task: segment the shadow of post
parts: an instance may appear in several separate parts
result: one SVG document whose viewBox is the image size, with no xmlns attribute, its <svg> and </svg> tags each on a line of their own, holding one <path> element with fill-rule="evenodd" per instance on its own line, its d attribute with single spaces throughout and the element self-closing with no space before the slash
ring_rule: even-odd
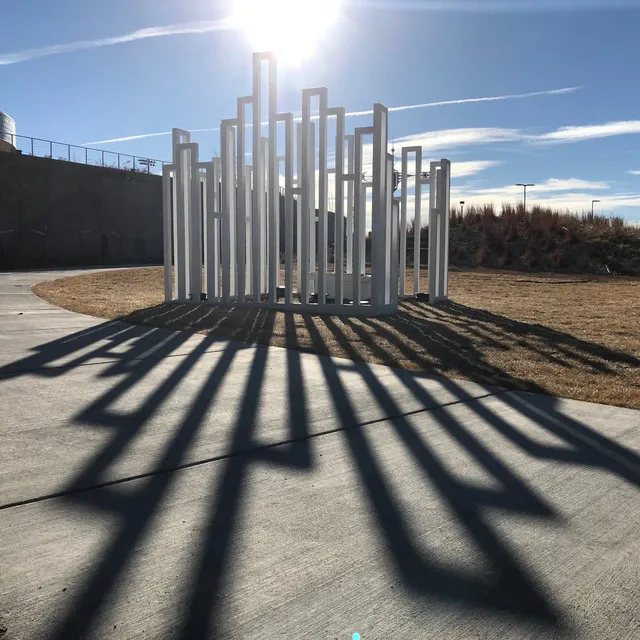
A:
<svg viewBox="0 0 640 640">
<path fill-rule="evenodd" d="M 557 624 L 558 618 L 553 606 L 547 601 L 528 574 L 482 517 L 481 507 L 491 505 L 542 517 L 553 517 L 553 511 L 532 492 L 498 459 L 444 410 L 429 413 L 452 434 L 502 486 L 502 490 L 489 490 L 467 485 L 454 478 L 428 447 L 367 364 L 361 364 L 358 370 L 401 439 L 410 455 L 414 456 L 428 481 L 432 483 L 493 567 L 495 575 L 479 578 L 438 565 L 436 561 L 422 556 L 408 534 L 407 528 L 372 454 L 364 429 L 349 429 L 344 432 L 380 527 L 385 535 L 394 561 L 405 583 L 415 591 L 478 606 L 479 605 L 535 618 L 548 624 Z M 356 423 L 355 411 L 334 367 L 328 360 L 322 359 L 323 371 L 343 423 Z M 341 333 L 331 318 L 321 318 L 335 335 Z M 433 398 L 423 397 L 425 406 L 434 405 Z M 317 331 L 310 322 L 308 331 Z"/>
</svg>

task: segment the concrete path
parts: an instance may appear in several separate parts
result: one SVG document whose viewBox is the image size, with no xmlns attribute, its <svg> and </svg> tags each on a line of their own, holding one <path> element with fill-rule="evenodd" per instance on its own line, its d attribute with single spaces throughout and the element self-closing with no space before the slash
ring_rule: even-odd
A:
<svg viewBox="0 0 640 640">
<path fill-rule="evenodd" d="M 640 412 L 497 389 L 467 382 L 420 376 L 383 367 L 88 318 L 52 307 L 29 292 L 32 284 L 62 273 L 0 274 L 0 639 L 142 638 L 329 639 L 452 638 L 632 638 L 640 624 Z"/>
</svg>

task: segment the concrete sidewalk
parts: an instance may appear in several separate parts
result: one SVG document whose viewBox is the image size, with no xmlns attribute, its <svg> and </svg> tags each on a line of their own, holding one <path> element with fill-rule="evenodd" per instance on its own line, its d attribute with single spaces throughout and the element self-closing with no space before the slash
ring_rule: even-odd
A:
<svg viewBox="0 0 640 640">
<path fill-rule="evenodd" d="M 640 412 L 499 389 L 468 382 L 421 376 L 384 367 L 90 318 L 54 308 L 30 293 L 30 285 L 63 272 L 0 274 L 0 628 L 7 628 L 3 639 L 132 638 L 318 638 L 350 640 L 355 631 L 365 640 L 376 638 L 632 638 L 640 623 Z"/>
</svg>

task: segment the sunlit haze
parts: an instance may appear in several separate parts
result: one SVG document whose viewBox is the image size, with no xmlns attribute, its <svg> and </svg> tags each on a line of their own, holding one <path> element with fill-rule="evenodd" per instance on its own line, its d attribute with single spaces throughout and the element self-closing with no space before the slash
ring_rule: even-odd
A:
<svg viewBox="0 0 640 640">
<path fill-rule="evenodd" d="M 342 3 L 340 0 L 235 0 L 233 13 L 231 19 L 235 26 L 242 31 L 253 49 L 259 51 L 274 51 L 281 61 L 290 65 L 297 66 L 314 54 L 324 36 L 339 17 Z"/>
</svg>

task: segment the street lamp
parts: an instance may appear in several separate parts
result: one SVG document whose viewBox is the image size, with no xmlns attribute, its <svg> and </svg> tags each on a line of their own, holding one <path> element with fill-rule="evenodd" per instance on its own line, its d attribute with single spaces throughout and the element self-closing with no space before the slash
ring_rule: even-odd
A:
<svg viewBox="0 0 640 640">
<path fill-rule="evenodd" d="M 514 186 L 518 186 L 523 187 L 524 193 L 524 210 L 526 214 L 526 203 L 527 187 L 531 187 L 535 186 L 535 184 L 529 183 L 519 183 Z"/>
<path fill-rule="evenodd" d="M 594 203 L 600 203 L 600 200 L 592 200 L 591 203 L 591 212 L 593 218 L 594 212 Z"/>
</svg>

